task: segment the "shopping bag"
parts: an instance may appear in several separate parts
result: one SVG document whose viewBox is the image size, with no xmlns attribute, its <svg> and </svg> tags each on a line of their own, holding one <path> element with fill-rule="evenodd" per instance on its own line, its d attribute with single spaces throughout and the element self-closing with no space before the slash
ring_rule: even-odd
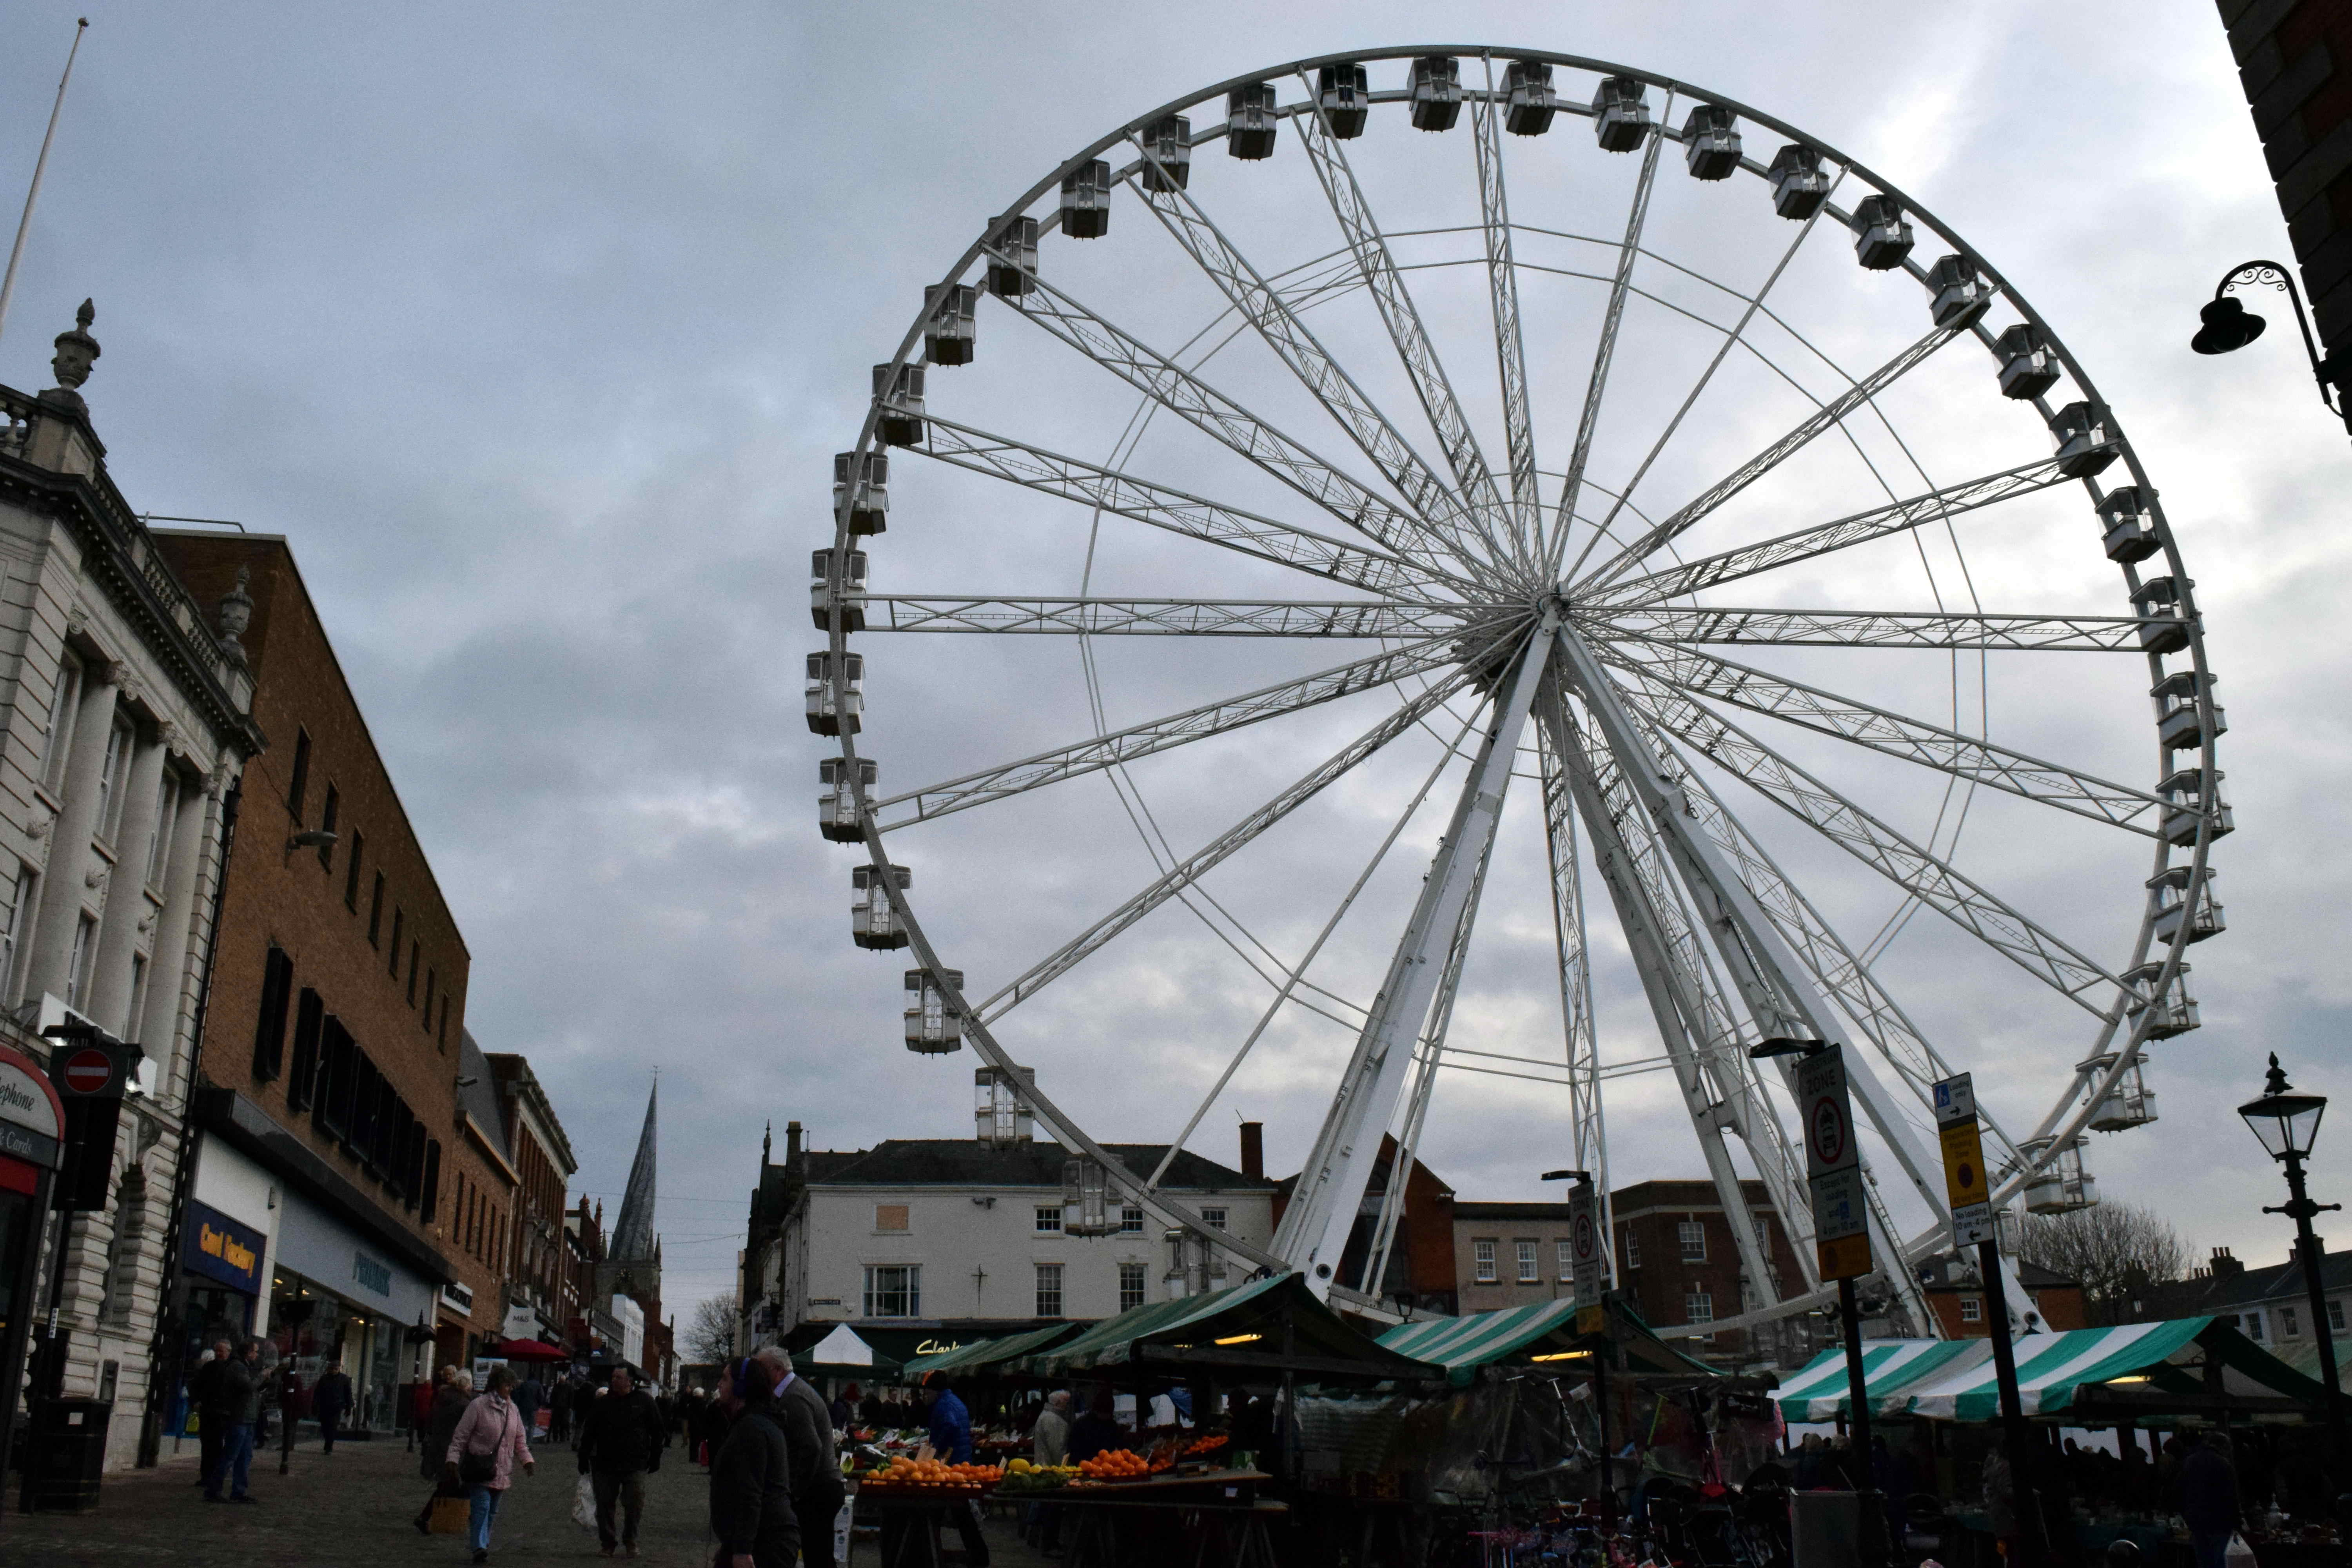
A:
<svg viewBox="0 0 2352 1568">
<path fill-rule="evenodd" d="M 429 1521 L 429 1532 L 436 1534 L 460 1534 L 466 1531 L 469 1524 L 470 1504 L 467 1497 L 437 1496 L 433 1499 Z"/>
<path fill-rule="evenodd" d="M 596 1529 L 596 1504 L 591 1475 L 582 1474 L 578 1478 L 572 1506 L 572 1517 L 575 1524 L 585 1530 L 593 1531 Z"/>
<path fill-rule="evenodd" d="M 2224 1554 L 2225 1568 L 2256 1568 L 2257 1557 L 2242 1534 L 2233 1532 Z"/>
</svg>

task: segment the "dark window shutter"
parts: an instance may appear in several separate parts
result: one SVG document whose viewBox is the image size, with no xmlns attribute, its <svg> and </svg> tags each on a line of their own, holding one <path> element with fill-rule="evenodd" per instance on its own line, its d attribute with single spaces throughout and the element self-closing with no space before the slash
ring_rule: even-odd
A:
<svg viewBox="0 0 2352 1568">
<path fill-rule="evenodd" d="M 344 1144 L 346 1151 L 365 1163 L 371 1157 L 380 1095 L 380 1082 L 376 1069 L 362 1049 L 354 1047 L 351 1053 L 353 1065 L 353 1090 Z"/>
<path fill-rule="evenodd" d="M 355 1083 L 355 1051 L 351 1036 L 336 1016 L 327 1015 L 322 1022 L 320 1085 L 315 1113 L 318 1126 L 330 1136 L 344 1138 L 350 1127 Z"/>
<path fill-rule="evenodd" d="M 296 1003 L 292 1058 L 287 1089 L 289 1110 L 299 1110 L 310 1108 L 320 1092 L 320 1032 L 324 1014 L 321 1001 L 317 990 L 306 987 L 300 990 Z"/>
<path fill-rule="evenodd" d="M 427 1139 L 425 1143 L 419 1196 L 421 1219 L 426 1223 L 433 1223 L 437 1216 L 441 1159 L 441 1145 L 438 1140 Z"/>
<path fill-rule="evenodd" d="M 267 951 L 260 1006 L 254 1046 L 252 1071 L 257 1080 L 268 1081 L 277 1079 L 282 1071 L 288 1006 L 293 973 L 292 958 L 274 942 Z"/>
</svg>

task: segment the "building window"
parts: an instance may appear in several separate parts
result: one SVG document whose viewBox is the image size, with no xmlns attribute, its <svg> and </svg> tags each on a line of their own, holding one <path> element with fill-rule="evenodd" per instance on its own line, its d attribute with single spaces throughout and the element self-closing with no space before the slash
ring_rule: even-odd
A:
<svg viewBox="0 0 2352 1568">
<path fill-rule="evenodd" d="M 1980 1298 L 1965 1296 L 1959 1299 L 1959 1320 L 1965 1323 L 1976 1323 L 1982 1321 L 1982 1302 Z"/>
<path fill-rule="evenodd" d="M 1695 1324 L 1713 1322 L 1714 1315 L 1711 1293 L 1704 1290 L 1687 1290 L 1685 1294 L 1685 1323 Z"/>
<path fill-rule="evenodd" d="M 1478 1283 L 1496 1283 L 1498 1278 L 1497 1260 L 1497 1241 L 1493 1238 L 1475 1238 L 1473 1243 L 1474 1258 L 1474 1280 Z"/>
<path fill-rule="evenodd" d="M 2337 1334 L 2346 1331 L 2346 1313 L 2344 1304 L 2340 1298 L 2327 1301 L 2327 1310 L 2331 1330 Z"/>
<path fill-rule="evenodd" d="M 1228 1210 L 1223 1206 L 1204 1207 L 1201 1210 L 1201 1216 L 1204 1225 L 1210 1228 L 1221 1231 L 1225 1230 L 1228 1225 Z"/>
<path fill-rule="evenodd" d="M 364 834 L 354 828 L 351 835 L 351 845 L 346 865 L 346 878 L 343 898 L 347 910 L 356 913 L 358 894 L 362 875 L 362 864 L 364 847 Z"/>
<path fill-rule="evenodd" d="M 2242 1329 L 2249 1339 L 2259 1342 L 2264 1338 L 2262 1313 L 2258 1310 L 2245 1313 L 2242 1320 Z"/>
<path fill-rule="evenodd" d="M 289 1004 L 292 997 L 293 961 L 275 942 L 267 949 L 259 1012 L 254 1045 L 252 1068 L 254 1078 L 262 1081 L 275 1080 L 282 1072 Z"/>
<path fill-rule="evenodd" d="M 1515 1256 L 1517 1267 L 1517 1282 L 1524 1284 L 1531 1284 L 1539 1281 L 1538 1243 L 1532 1239 L 1521 1239 L 1515 1242 Z"/>
<path fill-rule="evenodd" d="M 149 955 L 135 952 L 131 961 L 131 1002 L 128 1015 L 129 1027 L 136 1027 L 144 1012 L 150 965 Z"/>
<path fill-rule="evenodd" d="M 1064 1266 L 1056 1262 L 1035 1265 L 1035 1316 L 1043 1318 L 1058 1318 L 1064 1314 Z"/>
<path fill-rule="evenodd" d="M 388 973 L 396 980 L 399 975 L 400 954 L 404 932 L 404 910 L 395 906 L 389 951 Z"/>
<path fill-rule="evenodd" d="M 60 789 L 80 689 L 82 671 L 80 662 L 68 655 L 62 660 L 53 694 L 42 769 L 43 784 L 54 793 Z"/>
<path fill-rule="evenodd" d="M 878 1232 L 904 1233 L 909 1231 L 909 1205 L 877 1205 L 875 1213 L 875 1229 Z"/>
<path fill-rule="evenodd" d="M 410 948 L 409 963 L 405 991 L 405 1002 L 413 1007 L 416 1003 L 416 985 L 418 971 L 421 962 L 421 942 L 412 941 Z"/>
<path fill-rule="evenodd" d="M 97 942 L 98 923 L 87 911 L 78 914 L 77 926 L 70 951 L 67 984 L 68 1004 L 77 1011 L 86 1011 L 87 993 L 90 972 L 94 965 L 94 952 Z"/>
<path fill-rule="evenodd" d="M 304 987 L 296 1000 L 292 1064 L 286 1085 L 289 1109 L 297 1111 L 309 1108 L 320 1094 L 320 1044 L 324 1016 L 320 997 L 315 989 Z"/>
<path fill-rule="evenodd" d="M 1140 1206 L 1129 1205 L 1122 1207 L 1119 1231 L 1121 1235 L 1140 1235 L 1144 1229 L 1144 1211 Z"/>
<path fill-rule="evenodd" d="M 1622 1253 L 1628 1269 L 1639 1269 L 1642 1266 L 1641 1251 L 1637 1235 L 1629 1229 L 1624 1235 Z"/>
<path fill-rule="evenodd" d="M 26 949 L 33 914 L 37 903 L 38 874 L 28 867 L 19 866 L 7 911 L 0 919 L 0 984 L 5 984 L 5 995 L 0 1001 L 14 1001 L 18 994 L 17 984 L 20 956 Z"/>
<path fill-rule="evenodd" d="M 340 813 L 340 800 L 338 788 L 331 782 L 327 788 L 323 802 L 320 830 L 331 834 L 336 832 Z M 322 869 L 331 871 L 334 846 L 333 842 L 321 842 L 317 848 L 318 858 Z"/>
<path fill-rule="evenodd" d="M 1560 1237 L 1556 1244 L 1558 1276 L 1559 1280 L 1568 1281 L 1573 1279 L 1573 1249 L 1571 1240 Z"/>
<path fill-rule="evenodd" d="M 431 1028 L 437 983 L 437 970 L 428 970 L 426 975 L 425 1008 L 420 1016 L 420 1028 L 428 1032 Z"/>
<path fill-rule="evenodd" d="M 440 1177 L 441 1146 L 437 1140 L 427 1139 L 424 1146 L 423 1163 L 418 1193 L 420 1219 L 429 1225 L 437 1217 Z"/>
<path fill-rule="evenodd" d="M 98 837 L 111 845 L 116 841 L 122 791 L 119 786 L 128 764 L 136 732 L 129 718 L 118 714 L 111 725 L 97 784 L 98 805 L 95 831 Z"/>
<path fill-rule="evenodd" d="M 1123 1262 L 1118 1265 L 1118 1310 L 1125 1311 L 1145 1305 L 1146 1265 L 1140 1262 Z"/>
<path fill-rule="evenodd" d="M 306 730 L 298 727 L 287 797 L 287 804 L 291 816 L 299 827 L 303 818 L 311 750 L 311 740 Z"/>
<path fill-rule="evenodd" d="M 1680 1259 L 1685 1262 L 1704 1262 L 1706 1258 L 1706 1232 L 1702 1222 L 1694 1219 L 1682 1221 L 1677 1224 L 1677 1234 Z"/>
<path fill-rule="evenodd" d="M 904 1318 L 920 1315 L 919 1266 L 866 1266 L 864 1270 L 864 1316 L 867 1318 Z"/>
<path fill-rule="evenodd" d="M 176 821 L 180 780 L 176 772 L 167 765 L 160 778 L 156 816 L 151 837 L 144 880 L 151 886 L 161 889 L 165 879 L 171 846 Z"/>
<path fill-rule="evenodd" d="M 1061 1234 L 1063 1230 L 1064 1208 L 1060 1204 L 1034 1205 L 1033 1231 L 1038 1234 Z"/>
<path fill-rule="evenodd" d="M 448 994 L 445 992 L 442 997 L 437 1031 L 437 1048 L 443 1055 L 446 1052 L 449 1002 Z"/>
<path fill-rule="evenodd" d="M 385 877 L 380 870 L 373 876 L 367 931 L 367 939 L 372 946 L 380 945 L 381 924 L 385 895 Z"/>
<path fill-rule="evenodd" d="M 2292 1339 L 2300 1337 L 2299 1321 L 2297 1310 L 2290 1305 L 2278 1308 L 2281 1337 Z"/>
</svg>

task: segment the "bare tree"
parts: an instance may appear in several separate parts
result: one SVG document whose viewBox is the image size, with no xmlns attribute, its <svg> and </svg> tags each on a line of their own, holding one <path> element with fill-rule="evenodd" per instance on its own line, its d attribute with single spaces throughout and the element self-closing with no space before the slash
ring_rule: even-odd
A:
<svg viewBox="0 0 2352 1568">
<path fill-rule="evenodd" d="M 2025 1216 L 2020 1258 L 2081 1283 L 2087 1303 L 2105 1303 L 2123 1296 L 2137 1284 L 2173 1281 L 2184 1276 L 2187 1253 L 2179 1236 L 2168 1220 L 2147 1209 L 2127 1204 L 2107 1203 L 2059 1215 Z"/>
<path fill-rule="evenodd" d="M 708 1363 L 724 1362 L 736 1353 L 739 1318 L 737 1299 L 732 1293 L 713 1296 L 703 1300 L 694 1308 L 685 1342 L 688 1360 Z"/>
</svg>

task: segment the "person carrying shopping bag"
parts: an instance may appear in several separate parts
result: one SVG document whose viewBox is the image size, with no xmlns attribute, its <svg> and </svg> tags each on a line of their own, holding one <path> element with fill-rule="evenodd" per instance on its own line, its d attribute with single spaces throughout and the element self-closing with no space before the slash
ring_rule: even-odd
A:
<svg viewBox="0 0 2352 1568">
<path fill-rule="evenodd" d="M 470 1500 L 470 1541 L 473 1563 L 487 1563 L 491 1530 L 503 1496 L 511 1484 L 511 1465 L 520 1460 L 527 1475 L 535 1472 L 534 1459 L 525 1440 L 521 1420 L 510 1394 L 517 1379 L 510 1368 L 502 1364 L 491 1370 L 487 1392 L 468 1405 L 457 1424 L 446 1455 L 446 1472 L 467 1489 Z"/>
</svg>

